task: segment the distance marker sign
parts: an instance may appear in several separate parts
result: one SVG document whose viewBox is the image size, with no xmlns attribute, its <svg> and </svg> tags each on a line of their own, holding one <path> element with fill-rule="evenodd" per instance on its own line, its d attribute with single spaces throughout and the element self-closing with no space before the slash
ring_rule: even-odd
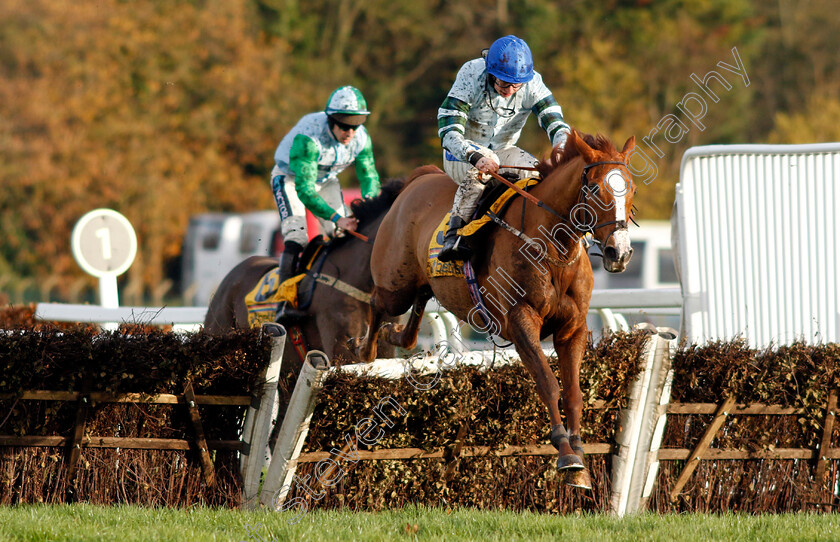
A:
<svg viewBox="0 0 840 542">
<path fill-rule="evenodd" d="M 71 246 L 74 257 L 82 269 L 89 274 L 99 278 L 120 276 L 132 265 L 137 252 L 137 240 L 135 232 L 129 221 L 121 214 L 113 210 L 101 208 L 88 212 L 76 223 L 72 233 Z"/>
</svg>

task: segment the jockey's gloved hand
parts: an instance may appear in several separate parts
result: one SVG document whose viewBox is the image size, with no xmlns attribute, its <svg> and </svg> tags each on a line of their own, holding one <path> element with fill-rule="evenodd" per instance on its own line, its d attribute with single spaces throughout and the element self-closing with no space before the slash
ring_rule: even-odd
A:
<svg viewBox="0 0 840 542">
<path fill-rule="evenodd" d="M 499 157 L 492 150 L 482 147 L 481 147 L 469 153 L 467 157 L 471 164 L 482 173 L 497 173 L 499 168 L 500 162 Z"/>
<path fill-rule="evenodd" d="M 491 158 L 487 157 L 482 157 L 475 165 L 476 168 L 483 173 L 497 173 L 500 165 Z"/>
<path fill-rule="evenodd" d="M 336 222 L 336 226 L 341 229 L 351 231 L 356 231 L 358 227 L 358 220 L 354 217 L 340 217 Z"/>
</svg>

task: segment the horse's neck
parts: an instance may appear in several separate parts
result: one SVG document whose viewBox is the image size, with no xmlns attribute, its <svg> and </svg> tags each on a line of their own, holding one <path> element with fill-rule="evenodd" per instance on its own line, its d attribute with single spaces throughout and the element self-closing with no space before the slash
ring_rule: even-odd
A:
<svg viewBox="0 0 840 542">
<path fill-rule="evenodd" d="M 350 239 L 332 252 L 325 264 L 325 270 L 328 264 L 335 269 L 331 271 L 341 275 L 341 280 L 355 287 L 368 291 L 372 286 L 372 278 L 370 268 L 370 259 L 374 240 L 384 215 L 384 214 L 362 226 L 358 231 L 369 238 L 369 243 L 355 238 Z"/>
<path fill-rule="evenodd" d="M 557 214 L 559 217 L 549 211 L 539 210 L 531 203 L 525 201 L 525 206 L 532 207 L 526 213 L 533 217 L 534 223 L 530 223 L 530 228 L 536 231 L 531 232 L 539 236 L 540 226 L 551 232 L 557 224 L 565 223 L 569 228 L 562 228 L 564 235 L 554 238 L 566 246 L 571 247 L 579 241 L 581 235 L 572 225 L 572 210 L 578 202 L 581 189 L 581 177 L 583 169 L 583 159 L 575 158 L 570 162 L 559 167 L 553 171 L 531 191 L 532 195 Z"/>
<path fill-rule="evenodd" d="M 558 167 L 550 173 L 546 177 L 534 190 L 534 195 L 555 211 L 567 218 L 570 216 L 572 208 L 577 204 L 581 188 L 581 178 L 584 164 L 581 158 L 577 157 L 569 162 Z"/>
</svg>

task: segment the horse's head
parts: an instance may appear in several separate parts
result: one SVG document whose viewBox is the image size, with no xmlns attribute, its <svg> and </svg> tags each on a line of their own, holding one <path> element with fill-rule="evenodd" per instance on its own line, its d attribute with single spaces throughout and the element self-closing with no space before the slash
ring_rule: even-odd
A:
<svg viewBox="0 0 840 542">
<path fill-rule="evenodd" d="M 609 272 L 616 273 L 624 271 L 631 258 L 633 251 L 630 242 L 628 223 L 632 218 L 632 206 L 636 187 L 627 166 L 627 158 L 635 146 L 635 137 L 629 138 L 619 153 L 608 140 L 600 137 L 596 139 L 588 135 L 586 140 L 573 130 L 566 145 L 574 145 L 584 162 L 581 191 L 577 205 L 572 210 L 571 219 L 579 231 L 590 232 L 602 250 L 604 268 Z"/>
</svg>

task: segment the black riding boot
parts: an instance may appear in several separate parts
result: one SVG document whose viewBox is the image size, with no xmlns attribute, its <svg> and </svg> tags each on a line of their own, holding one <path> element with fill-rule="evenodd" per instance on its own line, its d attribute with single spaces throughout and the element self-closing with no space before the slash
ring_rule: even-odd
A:
<svg viewBox="0 0 840 542">
<path fill-rule="evenodd" d="M 279 263 L 279 285 L 294 276 L 299 253 L 302 248 L 298 243 L 292 242 L 286 242 Z M 280 323 L 296 321 L 303 319 L 307 317 L 307 313 L 296 309 L 289 306 L 288 302 L 284 300 L 278 303 L 275 319 L 275 322 Z"/>
<path fill-rule="evenodd" d="M 457 230 L 464 226 L 466 223 L 461 217 L 451 215 L 447 231 L 445 235 L 443 247 L 438 256 L 438 260 L 442 262 L 458 261 L 464 261 L 469 260 L 473 252 L 467 239 L 457 234 Z"/>
</svg>

